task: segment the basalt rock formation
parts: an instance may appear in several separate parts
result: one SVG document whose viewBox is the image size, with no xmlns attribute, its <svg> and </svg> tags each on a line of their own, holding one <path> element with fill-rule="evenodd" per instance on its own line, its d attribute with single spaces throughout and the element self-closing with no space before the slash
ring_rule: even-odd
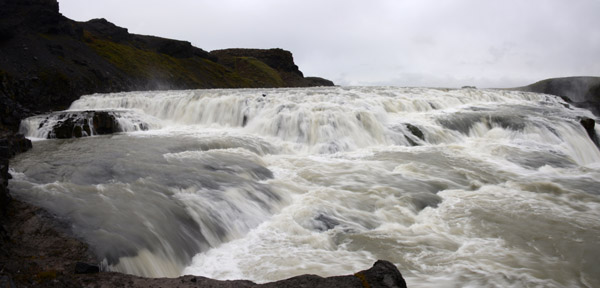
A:
<svg viewBox="0 0 600 288">
<path fill-rule="evenodd" d="M 514 88 L 514 90 L 549 94 L 558 96 L 562 98 L 566 101 L 577 107 L 588 109 L 594 113 L 595 115 L 600 117 L 600 77 L 567 77 L 563 78 L 553 78 L 540 81 L 527 86 Z"/>
<path fill-rule="evenodd" d="M 119 118 L 122 116 L 120 111 L 61 111 L 35 117 L 41 119 L 40 123 L 36 125 L 39 128 L 46 127 L 47 134 L 38 136 L 49 139 L 58 139 L 77 138 L 89 136 L 110 134 L 127 131 L 119 122 Z M 132 131 L 143 130 L 147 130 L 149 126 L 145 123 L 138 120 L 134 123 L 130 123 Z"/>
<path fill-rule="evenodd" d="M 65 17 L 59 13 L 59 6 L 57 0 L 0 0 L 0 104 L 0 129 L 16 131 L 20 120 L 28 116 L 50 111 L 63 110 L 81 95 L 95 93 L 142 90 L 263 87 L 295 87 L 333 85 L 331 81 L 313 77 L 305 78 L 294 63 L 291 52 L 280 49 L 258 50 L 234 49 L 209 52 L 193 46 L 188 42 L 134 34 L 103 19 L 96 19 L 85 22 L 76 22 Z"/>
</svg>

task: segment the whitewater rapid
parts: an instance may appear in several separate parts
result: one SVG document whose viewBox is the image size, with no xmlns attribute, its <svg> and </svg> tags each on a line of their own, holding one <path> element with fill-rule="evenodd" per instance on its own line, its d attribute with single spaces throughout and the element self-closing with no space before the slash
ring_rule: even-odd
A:
<svg viewBox="0 0 600 288">
<path fill-rule="evenodd" d="M 399 268 L 410 287 L 523 287 L 600 286 L 600 152 L 579 122 L 582 117 L 595 118 L 590 112 L 571 107 L 556 96 L 500 90 L 371 87 L 334 87 L 330 88 L 207 90 L 139 92 L 85 95 L 72 104 L 69 111 L 117 111 L 124 133 L 64 140 L 39 140 L 51 134 L 51 126 L 61 120 L 47 115 L 23 120 L 21 130 L 37 140 L 33 150 L 13 158 L 10 187 L 14 196 L 40 206 L 72 225 L 73 233 L 85 240 L 102 260 L 104 269 L 152 277 L 192 274 L 219 279 L 247 279 L 261 283 L 308 273 L 326 276 L 346 274 L 370 267 L 376 259 L 389 260 Z M 140 131 L 140 122 L 149 130 Z"/>
</svg>

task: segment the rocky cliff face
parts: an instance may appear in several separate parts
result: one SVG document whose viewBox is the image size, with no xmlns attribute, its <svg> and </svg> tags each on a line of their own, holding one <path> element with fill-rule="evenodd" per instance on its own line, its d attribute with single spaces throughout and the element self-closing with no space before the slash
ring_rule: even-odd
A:
<svg viewBox="0 0 600 288">
<path fill-rule="evenodd" d="M 6 216 L 7 206 L 11 200 L 8 188 L 8 180 L 12 178 L 8 170 L 9 166 L 9 159 L 16 154 L 24 152 L 32 148 L 32 142 L 21 135 L 14 135 L 10 133 L 0 131 L 0 224 L 2 224 L 2 219 Z M 0 233 L 2 229 L 0 225 Z"/>
<path fill-rule="evenodd" d="M 281 49 L 259 50 L 234 49 L 217 51 L 211 53 L 195 47 L 188 42 L 141 35 L 130 34 L 127 29 L 118 27 L 104 19 L 96 19 L 81 23 L 70 20 L 59 13 L 59 6 L 57 0 L 0 0 L 0 104 L 0 129 L 16 131 L 20 118 L 53 110 L 62 110 L 83 94 L 123 91 L 173 89 L 264 87 L 288 87 L 334 85 L 331 81 L 315 78 L 305 78 L 294 63 L 290 52 Z"/>
</svg>

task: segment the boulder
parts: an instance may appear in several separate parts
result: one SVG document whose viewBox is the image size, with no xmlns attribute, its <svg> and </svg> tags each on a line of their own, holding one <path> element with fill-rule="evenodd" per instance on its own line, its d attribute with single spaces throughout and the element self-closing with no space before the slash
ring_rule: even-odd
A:
<svg viewBox="0 0 600 288">
<path fill-rule="evenodd" d="M 85 111 L 81 112 L 59 112 L 48 115 L 44 121 L 40 124 L 40 128 L 49 123 L 52 123 L 51 119 L 59 119 L 52 127 L 51 131 L 46 137 L 50 139 L 54 138 L 58 139 L 77 138 L 94 135 L 101 135 L 122 132 L 122 130 L 117 120 L 114 112 L 102 111 Z"/>
<path fill-rule="evenodd" d="M 413 136 L 423 141 L 425 141 L 424 135 L 422 131 L 417 127 L 411 124 L 407 123 L 405 125 L 408 130 L 410 131 Z M 405 135 L 405 139 L 413 146 L 418 146 L 417 140 L 413 138 L 413 139 L 407 135 Z"/>
<path fill-rule="evenodd" d="M 99 112 L 94 112 L 93 119 L 93 128 L 96 134 L 102 135 L 107 134 L 111 134 L 117 132 L 121 132 L 119 124 L 114 114 L 104 111 Z"/>
</svg>

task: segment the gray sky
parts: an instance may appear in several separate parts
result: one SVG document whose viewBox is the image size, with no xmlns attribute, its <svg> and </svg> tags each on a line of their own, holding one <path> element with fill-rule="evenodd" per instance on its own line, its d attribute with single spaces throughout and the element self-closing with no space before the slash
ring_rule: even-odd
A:
<svg viewBox="0 0 600 288">
<path fill-rule="evenodd" d="M 346 0 L 138 0 L 58 0 L 62 14 L 74 20 L 85 21 L 94 18 L 104 18 L 135 33 L 190 41 L 193 45 L 208 51 L 226 48 L 282 48 L 292 52 L 296 63 L 306 76 L 318 76 L 330 79 L 339 85 L 379 85 L 457 87 L 468 85 L 483 87 L 511 87 L 524 85 L 547 78 L 569 76 L 600 76 L 600 0 Z"/>
</svg>

